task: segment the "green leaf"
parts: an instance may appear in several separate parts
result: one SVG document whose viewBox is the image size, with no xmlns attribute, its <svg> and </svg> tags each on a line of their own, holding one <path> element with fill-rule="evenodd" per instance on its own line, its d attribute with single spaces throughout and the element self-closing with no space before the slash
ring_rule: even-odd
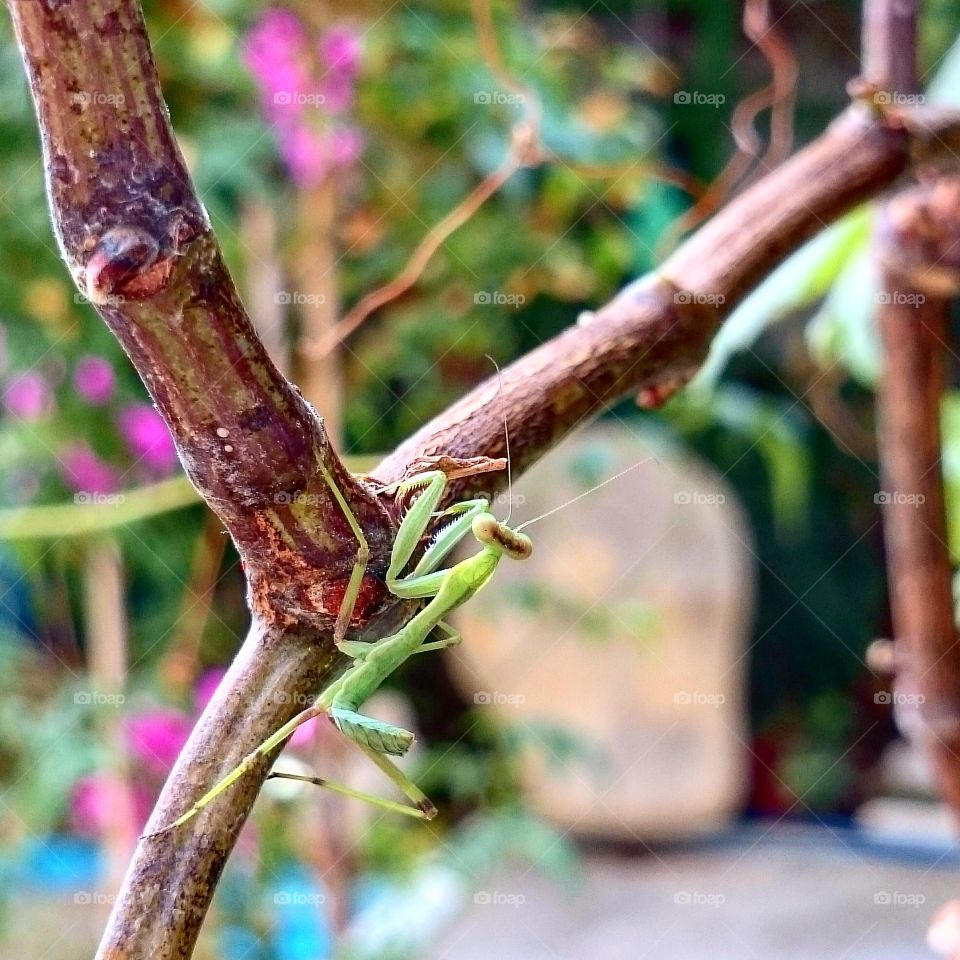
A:
<svg viewBox="0 0 960 960">
<path fill-rule="evenodd" d="M 860 207 L 813 238 L 776 269 L 729 317 L 714 340 L 707 361 L 695 380 L 696 385 L 710 387 L 716 384 L 733 355 L 751 346 L 766 329 L 789 314 L 808 306 L 825 295 L 852 257 L 866 245 L 873 217 L 870 207 Z"/>
</svg>

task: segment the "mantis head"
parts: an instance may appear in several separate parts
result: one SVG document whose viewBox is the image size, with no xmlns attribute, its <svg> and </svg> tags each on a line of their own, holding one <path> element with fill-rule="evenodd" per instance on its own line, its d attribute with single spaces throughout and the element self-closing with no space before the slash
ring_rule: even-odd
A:
<svg viewBox="0 0 960 960">
<path fill-rule="evenodd" d="M 493 549 L 514 559 L 527 559 L 532 553 L 533 547 L 532 542 L 527 535 L 516 531 L 497 520 L 491 513 L 485 512 L 476 516 L 472 522 L 472 532 L 481 545 Z"/>
</svg>

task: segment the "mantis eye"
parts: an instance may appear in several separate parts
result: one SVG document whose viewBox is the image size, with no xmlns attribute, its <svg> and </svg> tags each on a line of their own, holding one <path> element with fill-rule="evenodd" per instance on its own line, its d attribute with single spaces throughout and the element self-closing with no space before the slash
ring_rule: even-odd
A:
<svg viewBox="0 0 960 960">
<path fill-rule="evenodd" d="M 484 513 L 479 515 L 473 520 L 472 529 L 474 535 L 480 543 L 498 550 L 514 559 L 527 559 L 532 553 L 532 542 L 525 534 L 517 532 L 498 521 L 492 514 Z"/>
</svg>

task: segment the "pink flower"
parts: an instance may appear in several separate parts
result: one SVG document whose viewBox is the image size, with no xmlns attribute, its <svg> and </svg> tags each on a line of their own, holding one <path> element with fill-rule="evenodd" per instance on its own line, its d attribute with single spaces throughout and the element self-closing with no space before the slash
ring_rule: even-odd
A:
<svg viewBox="0 0 960 960">
<path fill-rule="evenodd" d="M 114 391 L 116 379 L 114 369 L 108 360 L 102 357 L 93 355 L 87 355 L 80 358 L 75 367 L 73 381 L 76 392 L 88 403 L 93 406 L 103 406 L 109 401 Z"/>
<path fill-rule="evenodd" d="M 330 171 L 330 152 L 326 135 L 305 124 L 299 124 L 280 138 L 281 152 L 293 180 L 301 187 L 310 187 L 322 182 Z"/>
<path fill-rule="evenodd" d="M 133 455 L 152 469 L 162 473 L 170 472 L 177 461 L 177 452 L 171 435 L 163 419 L 154 407 L 145 404 L 129 407 L 122 411 L 119 418 L 120 431 Z"/>
<path fill-rule="evenodd" d="M 125 729 L 128 746 L 132 754 L 137 757 L 149 772 L 162 776 L 169 771 L 189 736 L 192 726 L 189 717 L 181 711 L 167 708 L 158 708 L 130 716 L 126 719 Z"/>
<path fill-rule="evenodd" d="M 103 771 L 79 779 L 74 785 L 70 801 L 70 819 L 73 829 L 82 835 L 94 837 L 103 837 L 116 820 L 117 812 L 129 800 L 132 804 L 132 812 L 136 827 L 139 831 L 145 824 L 151 811 L 154 799 L 146 784 L 138 782 L 126 784 L 115 776 Z M 129 798 L 123 795 L 125 790 L 129 790 Z"/>
<path fill-rule="evenodd" d="M 340 167 L 347 167 L 353 164 L 360 156 L 363 150 L 364 139 L 362 134 L 358 128 L 351 126 L 344 126 L 336 129 L 333 133 L 331 140 L 331 153 L 333 162 Z"/>
<path fill-rule="evenodd" d="M 332 73 L 324 77 L 320 86 L 320 91 L 323 98 L 323 108 L 331 115 L 341 114 L 351 109 L 354 103 L 354 81 L 344 74 Z"/>
<path fill-rule="evenodd" d="M 120 484 L 117 472 L 112 466 L 101 459 L 85 444 L 78 444 L 64 450 L 59 457 L 60 469 L 66 484 L 76 492 L 99 494 L 107 494 L 115 492 Z"/>
<path fill-rule="evenodd" d="M 317 732 L 318 717 L 314 717 L 301 725 L 296 730 L 290 738 L 289 743 L 292 748 L 297 749 L 308 749 L 312 744 Z"/>
<path fill-rule="evenodd" d="M 122 790 L 116 778 L 104 773 L 96 773 L 81 778 L 74 785 L 70 801 L 70 817 L 72 825 L 77 832 L 90 836 L 99 836 L 103 834 L 111 819 L 113 810 L 122 800 L 117 791 Z"/>
<path fill-rule="evenodd" d="M 360 41 L 356 34 L 346 28 L 336 27 L 329 30 L 321 39 L 319 45 L 320 52 L 324 62 L 329 70 L 352 75 L 358 69 L 360 58 Z"/>
<path fill-rule="evenodd" d="M 263 15 L 248 35 L 243 56 L 244 61 L 258 83 L 268 117 L 276 118 L 283 113 L 300 113 L 304 102 L 301 96 L 308 93 L 309 79 L 303 64 L 306 58 L 306 35 L 302 23 L 292 12 L 284 10 L 270 10 Z"/>
<path fill-rule="evenodd" d="M 27 421 L 37 420 L 53 410 L 53 398 L 47 381 L 39 372 L 27 371 L 13 377 L 4 388 L 3 401 L 8 412 L 20 419 Z"/>
</svg>

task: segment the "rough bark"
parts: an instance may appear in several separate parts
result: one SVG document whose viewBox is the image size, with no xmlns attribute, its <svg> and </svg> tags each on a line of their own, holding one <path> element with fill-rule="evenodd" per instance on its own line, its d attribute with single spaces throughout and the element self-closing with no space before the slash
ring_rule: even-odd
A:
<svg viewBox="0 0 960 960">
<path fill-rule="evenodd" d="M 882 498 L 895 644 L 896 681 L 893 701 L 898 724 L 926 752 L 941 793 L 960 824 L 960 647 L 955 629 L 951 558 L 947 538 L 941 456 L 940 407 L 944 387 L 951 301 L 960 288 L 960 180 L 950 178 L 921 184 L 898 195 L 888 206 L 883 217 L 878 244 L 883 268 L 883 289 L 878 314 L 885 368 L 878 396 L 879 447 L 883 485 Z"/>
</svg>

